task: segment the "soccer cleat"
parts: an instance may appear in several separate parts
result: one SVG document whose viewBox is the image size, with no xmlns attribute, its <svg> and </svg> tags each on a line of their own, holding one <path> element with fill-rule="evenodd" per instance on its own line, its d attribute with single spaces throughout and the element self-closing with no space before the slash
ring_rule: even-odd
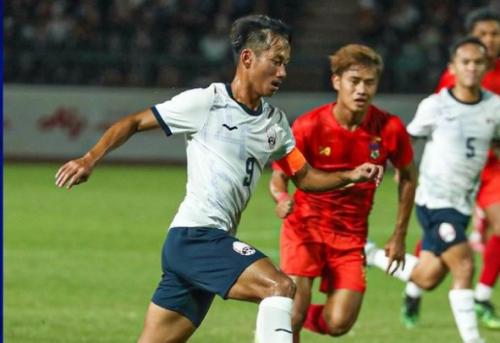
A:
<svg viewBox="0 0 500 343">
<path fill-rule="evenodd" d="M 500 330 L 500 317 L 496 315 L 495 310 L 493 304 L 489 301 L 479 301 L 475 300 L 475 311 L 479 321 L 485 327 L 489 329 Z"/>
<path fill-rule="evenodd" d="M 406 328 L 410 329 L 414 328 L 417 324 L 419 319 L 420 303 L 421 297 L 416 298 L 405 295 L 403 306 L 401 312 L 401 320 L 403 324 Z"/>
<path fill-rule="evenodd" d="M 370 241 L 367 241 L 365 244 L 364 248 L 364 252 L 366 260 L 366 265 L 369 266 L 373 266 L 374 264 L 375 253 L 376 253 L 378 249 L 374 242 Z"/>
</svg>

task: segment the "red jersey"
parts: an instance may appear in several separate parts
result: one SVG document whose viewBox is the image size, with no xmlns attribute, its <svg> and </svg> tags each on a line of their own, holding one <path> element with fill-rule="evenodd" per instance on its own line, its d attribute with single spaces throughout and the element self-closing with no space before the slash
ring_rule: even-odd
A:
<svg viewBox="0 0 500 343">
<path fill-rule="evenodd" d="M 387 113 L 371 105 L 362 123 L 355 131 L 349 131 L 339 125 L 332 112 L 335 103 L 331 103 L 315 109 L 299 117 L 294 123 L 292 128 L 296 141 L 296 146 L 303 154 L 312 167 L 326 171 L 335 171 L 351 169 L 366 162 L 385 165 L 388 160 L 397 168 L 405 166 L 413 161 L 413 152 L 409 136 L 404 125 L 398 117 Z M 333 230 L 337 232 L 352 234 L 365 238 L 367 233 L 368 216 L 372 207 L 376 187 L 374 182 L 363 182 L 332 191 L 317 193 L 310 193 L 297 190 L 294 195 L 295 204 L 293 212 L 285 219 L 285 226 L 303 225 L 306 221 L 313 231 L 320 230 Z"/>
<path fill-rule="evenodd" d="M 494 68 L 486 73 L 481 83 L 482 87 L 496 94 L 500 95 L 500 58 L 497 58 Z M 481 177 L 482 180 L 493 178 L 496 173 L 498 177 L 500 168 L 500 159 L 490 150 L 488 158 Z M 450 88 L 454 86 L 455 82 L 455 77 L 451 74 L 448 68 L 443 74 L 435 91 L 438 92 L 443 88 Z"/>
</svg>

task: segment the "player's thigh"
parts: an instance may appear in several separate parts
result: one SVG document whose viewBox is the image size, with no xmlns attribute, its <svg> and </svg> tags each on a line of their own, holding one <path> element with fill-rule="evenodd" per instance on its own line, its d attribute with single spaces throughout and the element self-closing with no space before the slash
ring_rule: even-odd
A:
<svg viewBox="0 0 500 343">
<path fill-rule="evenodd" d="M 169 232 L 164 249 L 163 260 L 164 270 L 172 270 L 182 280 L 198 289 L 213 294 L 217 294 L 223 298 L 236 298 L 242 300 L 258 301 L 264 287 L 275 284 L 282 285 L 288 278 L 274 267 L 270 261 L 262 252 L 248 244 L 239 240 L 222 230 L 211 228 L 172 228 Z M 290 279 L 289 284 L 293 284 Z"/>
<path fill-rule="evenodd" d="M 323 270 L 321 277 L 320 291 L 326 294 L 328 294 L 335 290 L 345 289 L 354 291 L 364 293 L 366 289 L 366 279 L 364 249 L 364 241 L 354 237 L 336 237 L 330 241 L 327 253 L 327 259 L 326 266 Z"/>
<path fill-rule="evenodd" d="M 495 235 L 500 236 L 500 200 L 499 202 L 493 203 L 484 209 L 486 216 L 492 228 Z"/>
<path fill-rule="evenodd" d="M 259 302 L 266 297 L 275 296 L 281 296 L 293 298 L 295 291 L 295 285 L 292 279 L 276 268 L 269 258 L 262 258 L 249 265 L 240 275 L 227 294 L 227 298 L 241 300 Z"/>
<path fill-rule="evenodd" d="M 322 237 L 317 234 L 318 227 L 316 225 L 313 229 L 307 222 L 304 223 L 290 224 L 285 221 L 281 230 L 280 243 L 280 268 L 285 274 L 306 277 L 317 277 L 321 275 L 321 272 L 325 264 L 326 256 L 325 252 L 326 246 L 323 241 Z"/>
<path fill-rule="evenodd" d="M 153 303 L 150 303 L 145 318 L 143 330 L 139 338 L 138 343 L 179 343 L 186 342 L 196 329 L 195 325 L 187 318 L 177 312 L 163 308 Z"/>
<path fill-rule="evenodd" d="M 420 254 L 418 263 L 412 272 L 411 276 L 411 280 L 422 288 L 429 290 L 437 286 L 444 278 L 448 272 L 448 268 L 439 256 L 437 256 L 432 252 L 423 250 Z"/>
<path fill-rule="evenodd" d="M 335 332 L 342 334 L 349 330 L 354 324 L 359 314 L 364 296 L 364 292 L 346 289 L 338 289 L 328 294 L 324 312 L 325 318 L 330 328 Z"/>
<path fill-rule="evenodd" d="M 458 244 L 445 251 L 441 256 L 443 261 L 449 269 L 453 278 L 453 288 L 472 288 L 472 280 L 474 272 L 474 266 L 473 253 L 470 245 L 466 242 Z"/>
<path fill-rule="evenodd" d="M 470 221 L 470 216 L 461 213 L 453 208 L 429 209 L 424 206 L 416 206 L 417 217 L 423 230 L 422 250 L 431 252 L 438 257 L 450 248 L 454 246 L 468 241 L 465 231 Z"/>
</svg>

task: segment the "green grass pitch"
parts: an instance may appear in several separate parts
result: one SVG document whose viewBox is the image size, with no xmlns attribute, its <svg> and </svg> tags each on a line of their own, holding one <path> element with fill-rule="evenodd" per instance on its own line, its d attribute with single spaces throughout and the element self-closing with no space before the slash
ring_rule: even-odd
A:
<svg viewBox="0 0 500 343">
<path fill-rule="evenodd" d="M 140 332 L 146 307 L 160 277 L 160 251 L 167 228 L 184 194 L 185 168 L 165 166 L 148 167 L 102 166 L 97 168 L 88 183 L 68 191 L 55 188 L 53 176 L 58 166 L 54 165 L 7 164 L 4 169 L 4 340 L 11 343 L 134 342 Z M 427 294 L 423 303 L 423 316 L 419 329 L 407 330 L 398 322 L 403 284 L 374 269 L 368 269 L 368 289 L 358 322 L 349 334 L 334 341 L 343 343 L 460 342 L 447 300 L 448 278 L 437 290 Z M 203 324 L 190 342 L 252 342 L 257 305 L 217 299 Z M 274 215 L 273 204 L 267 193 L 267 184 L 270 174 L 266 171 L 241 221 L 239 237 L 258 247 L 277 262 L 278 256 L 279 221 Z M 370 237 L 381 246 L 393 228 L 397 196 L 394 182 L 389 174 L 379 190 L 371 218 Z M 303 332 L 303 343 L 331 342 L 332 338 Z M 412 220 L 407 243 L 411 250 L 420 230 Z M 500 342 L 500 333 L 480 329 L 489 342 Z M 496 289 L 494 301 L 500 306 L 500 290 Z M 323 301 L 322 294 L 314 294 L 315 302 Z"/>
</svg>

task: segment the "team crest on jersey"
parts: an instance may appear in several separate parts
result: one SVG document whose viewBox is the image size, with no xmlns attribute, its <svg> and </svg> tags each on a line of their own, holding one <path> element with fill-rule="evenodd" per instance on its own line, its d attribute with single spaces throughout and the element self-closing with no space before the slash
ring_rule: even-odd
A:
<svg viewBox="0 0 500 343">
<path fill-rule="evenodd" d="M 380 157 L 380 146 L 381 138 L 377 136 L 378 137 L 373 137 L 372 140 L 369 145 L 371 159 L 376 159 Z"/>
<path fill-rule="evenodd" d="M 268 145 L 271 150 L 275 148 L 277 137 L 276 131 L 274 127 L 269 127 L 271 128 L 268 128 L 266 133 L 267 135 L 267 139 Z"/>
<path fill-rule="evenodd" d="M 330 156 L 331 154 L 331 147 L 327 146 L 328 147 L 324 147 L 320 146 L 319 149 L 319 154 L 325 156 Z"/>
<path fill-rule="evenodd" d="M 256 250 L 254 248 L 247 244 L 240 241 L 236 241 L 234 242 L 233 243 L 233 250 L 238 253 L 244 256 L 249 256 L 255 254 Z"/>
<path fill-rule="evenodd" d="M 438 231 L 441 238 L 444 242 L 449 243 L 455 240 L 456 236 L 456 232 L 455 229 L 452 224 L 448 223 L 442 223 L 439 227 Z"/>
</svg>

